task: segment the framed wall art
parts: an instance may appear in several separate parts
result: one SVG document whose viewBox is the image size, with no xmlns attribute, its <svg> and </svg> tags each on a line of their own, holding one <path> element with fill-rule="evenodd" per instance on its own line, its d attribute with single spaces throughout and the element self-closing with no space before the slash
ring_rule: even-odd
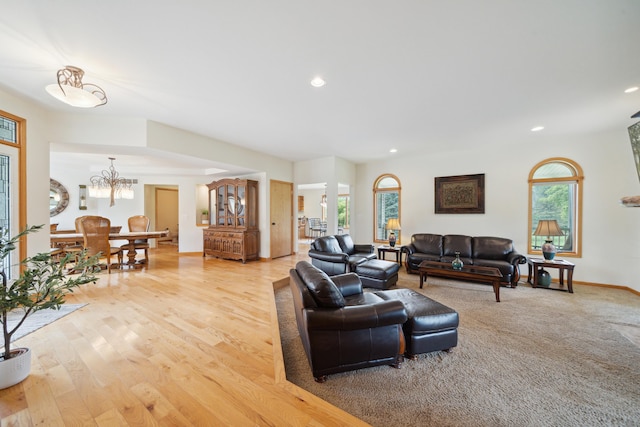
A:
<svg viewBox="0 0 640 427">
<path fill-rule="evenodd" d="M 435 214 L 464 214 L 468 213 L 479 214 L 485 214 L 484 186 L 485 174 L 477 174 L 473 175 L 467 175 L 443 177 L 435 177 Z"/>
</svg>

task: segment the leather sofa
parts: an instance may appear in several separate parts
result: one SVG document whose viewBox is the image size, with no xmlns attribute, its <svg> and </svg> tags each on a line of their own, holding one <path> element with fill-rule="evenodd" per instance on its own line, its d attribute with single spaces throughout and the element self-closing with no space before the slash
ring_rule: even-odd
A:
<svg viewBox="0 0 640 427">
<path fill-rule="evenodd" d="M 297 326 L 314 378 L 318 382 L 324 382 L 329 374 L 386 364 L 396 367 L 400 367 L 405 349 L 405 344 L 402 326 L 408 319 L 407 312 L 402 302 L 397 300 L 385 300 L 371 292 L 364 293 L 360 279 L 354 272 L 330 277 L 324 272 L 305 261 L 299 261 L 295 268 L 290 270 L 290 285 L 293 297 Z"/>
<path fill-rule="evenodd" d="M 356 271 L 356 266 L 370 260 L 378 258 L 374 251 L 374 246 L 370 244 L 354 244 L 353 240 L 349 234 L 344 235 L 332 235 L 320 237 L 312 242 L 308 253 L 313 265 L 331 276 L 352 272 Z"/>
<path fill-rule="evenodd" d="M 517 286 L 520 276 L 519 265 L 527 263 L 527 258 L 516 251 L 511 240 L 506 238 L 481 236 L 477 237 L 462 235 L 446 235 L 423 233 L 418 233 L 411 236 L 411 243 L 402 248 L 406 255 L 406 270 L 410 273 L 418 272 L 418 265 L 425 260 L 451 263 L 455 258 L 455 253 L 459 252 L 464 265 L 472 265 L 490 267 L 497 267 L 501 272 L 503 276 L 502 282 L 513 287 Z"/>
</svg>

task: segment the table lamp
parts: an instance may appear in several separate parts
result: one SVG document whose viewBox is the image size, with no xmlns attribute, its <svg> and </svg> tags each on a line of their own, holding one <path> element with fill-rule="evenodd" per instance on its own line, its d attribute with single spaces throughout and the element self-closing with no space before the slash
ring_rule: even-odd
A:
<svg viewBox="0 0 640 427">
<path fill-rule="evenodd" d="M 558 224 L 556 220 L 540 220 L 535 231 L 534 231 L 533 235 L 538 236 L 547 236 L 547 238 L 542 246 L 542 252 L 544 259 L 549 261 L 554 259 L 556 253 L 556 249 L 550 236 L 560 236 L 564 235 Z"/>
<path fill-rule="evenodd" d="M 394 232 L 394 230 L 401 230 L 401 227 L 398 218 L 389 218 L 385 228 L 389 231 L 389 244 L 391 247 L 395 247 L 396 241 L 396 236 Z"/>
</svg>

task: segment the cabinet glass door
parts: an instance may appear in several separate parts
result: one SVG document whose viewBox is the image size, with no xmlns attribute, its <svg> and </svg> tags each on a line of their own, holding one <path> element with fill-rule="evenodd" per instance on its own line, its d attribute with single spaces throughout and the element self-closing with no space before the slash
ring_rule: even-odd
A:
<svg viewBox="0 0 640 427">
<path fill-rule="evenodd" d="M 243 186 L 238 186 L 237 189 L 237 220 L 239 226 L 245 226 L 245 206 L 246 202 L 245 187 Z"/>
<path fill-rule="evenodd" d="M 216 188 L 216 224 L 221 226 L 225 225 L 226 221 L 225 210 L 225 186 L 220 186 Z"/>
<path fill-rule="evenodd" d="M 227 185 L 226 203 L 227 211 L 226 210 L 227 218 L 227 225 L 234 227 L 236 226 L 236 222 L 235 218 L 236 208 L 235 210 L 236 204 L 235 198 L 236 196 L 235 191 L 235 187 L 232 185 Z"/>
</svg>

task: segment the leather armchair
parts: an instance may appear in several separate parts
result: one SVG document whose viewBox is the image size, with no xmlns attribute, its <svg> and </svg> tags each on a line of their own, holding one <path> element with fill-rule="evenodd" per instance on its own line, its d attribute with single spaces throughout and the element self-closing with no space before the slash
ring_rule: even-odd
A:
<svg viewBox="0 0 640 427">
<path fill-rule="evenodd" d="M 297 326 L 314 378 L 318 382 L 324 382 L 329 374 L 386 364 L 400 368 L 405 348 L 402 326 L 408 319 L 406 310 L 402 302 L 397 300 L 386 301 L 373 293 L 364 293 L 359 278 L 354 272 L 332 277 L 305 261 L 299 261 L 294 269 L 290 269 L 290 285 L 293 297 Z"/>
<path fill-rule="evenodd" d="M 333 235 L 321 237 L 312 242 L 308 253 L 312 260 L 312 264 L 326 273 L 331 276 L 355 271 L 356 266 L 371 259 L 376 259 L 377 257 L 374 251 L 374 246 L 370 244 L 354 244 L 351 235 Z"/>
</svg>

